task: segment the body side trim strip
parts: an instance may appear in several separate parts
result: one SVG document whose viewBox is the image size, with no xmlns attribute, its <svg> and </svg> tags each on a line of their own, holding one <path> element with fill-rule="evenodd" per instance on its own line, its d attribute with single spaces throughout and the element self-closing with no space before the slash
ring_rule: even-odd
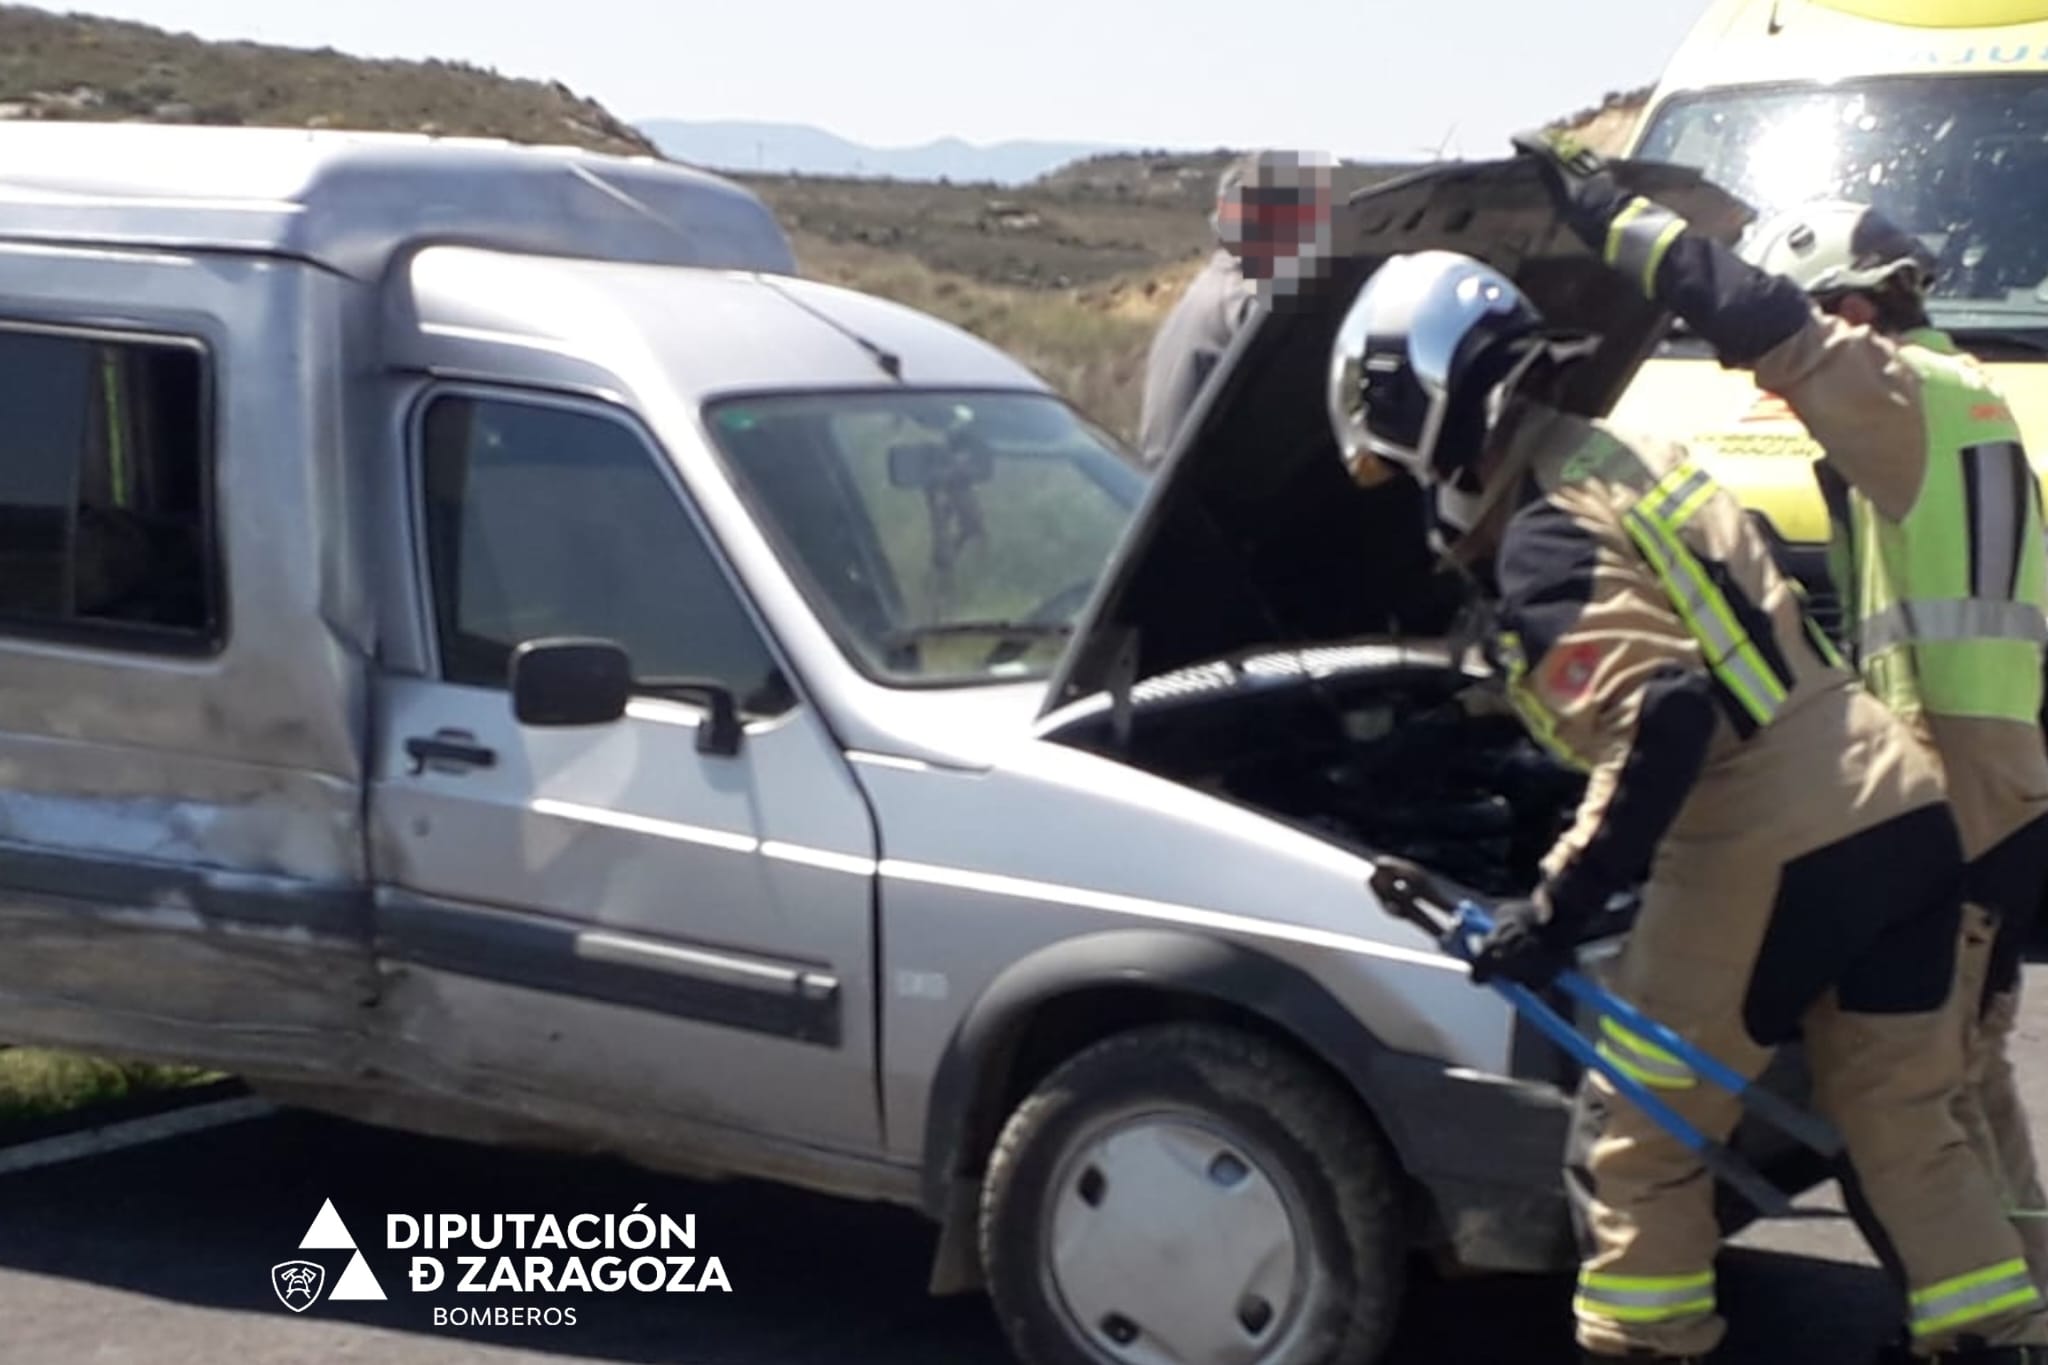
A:
<svg viewBox="0 0 2048 1365">
<path fill-rule="evenodd" d="M 471 977 L 835 1048 L 842 1042 L 842 993 L 837 978 L 797 964 L 782 965 L 507 911 L 484 909 L 407 893 L 385 892 L 378 896 L 378 956 Z"/>
</svg>

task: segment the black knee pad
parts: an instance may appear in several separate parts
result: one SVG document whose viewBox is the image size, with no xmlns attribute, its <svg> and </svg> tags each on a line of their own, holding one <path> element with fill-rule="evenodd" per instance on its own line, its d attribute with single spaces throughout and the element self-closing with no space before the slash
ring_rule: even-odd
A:
<svg viewBox="0 0 2048 1365">
<path fill-rule="evenodd" d="M 1864 1014 L 1920 1014 L 1940 1007 L 1952 989 L 1965 872 L 1952 812 L 1944 803 L 1913 811 L 1788 863 L 1743 1007 L 1745 1026 L 1758 1044 L 1775 1047 L 1791 1040 L 1803 1015 L 1831 988 L 1839 990 L 1843 1008 Z"/>
<path fill-rule="evenodd" d="M 2033 935 L 2044 895 L 2048 895 L 2048 817 L 2041 818 L 2013 833 L 1970 865 L 1968 876 L 1969 897 L 1998 916 L 1998 930 L 1986 983 L 1985 1000 L 2018 986 L 2023 955 Z"/>
</svg>

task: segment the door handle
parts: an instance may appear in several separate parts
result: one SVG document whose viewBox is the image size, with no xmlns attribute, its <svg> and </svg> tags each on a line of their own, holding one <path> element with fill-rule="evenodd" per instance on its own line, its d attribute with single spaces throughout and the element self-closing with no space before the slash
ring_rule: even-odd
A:
<svg viewBox="0 0 2048 1365">
<path fill-rule="evenodd" d="M 468 768 L 489 768 L 495 766 L 497 756 L 495 750 L 477 743 L 474 735 L 467 731 L 443 729 L 430 736 L 410 736 L 405 742 L 405 751 L 412 760 L 411 776 L 421 775 L 429 762 L 443 763 Z"/>
</svg>

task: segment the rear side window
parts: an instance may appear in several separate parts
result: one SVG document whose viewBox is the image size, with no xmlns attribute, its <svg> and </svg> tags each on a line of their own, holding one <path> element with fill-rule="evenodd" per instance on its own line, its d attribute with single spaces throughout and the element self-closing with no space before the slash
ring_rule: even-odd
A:
<svg viewBox="0 0 2048 1365">
<path fill-rule="evenodd" d="M 0 632 L 146 650 L 193 652 L 218 647 L 224 616 L 214 564 L 203 353 L 196 344 L 109 339 L 56 333 L 0 330 L 0 587 Z"/>
<path fill-rule="evenodd" d="M 522 641 L 579 635 L 612 640 L 627 649 L 638 679 L 650 684 L 692 676 L 725 683 L 746 713 L 769 716 L 790 709 L 794 697 L 760 633 L 647 443 L 630 427 L 597 413 L 533 402 L 444 396 L 428 407 L 424 425 L 424 506 L 442 675 L 446 682 L 503 689 L 509 685 L 510 654 Z"/>
</svg>

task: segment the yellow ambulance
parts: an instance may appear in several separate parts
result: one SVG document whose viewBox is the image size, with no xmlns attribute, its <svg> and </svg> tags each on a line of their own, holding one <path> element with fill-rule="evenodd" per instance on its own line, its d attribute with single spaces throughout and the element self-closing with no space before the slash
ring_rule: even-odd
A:
<svg viewBox="0 0 2048 1365">
<path fill-rule="evenodd" d="M 1824 197 L 1869 202 L 1921 237 L 1940 258 L 1941 277 L 1930 310 L 1934 322 L 1991 365 L 2021 421 L 2037 468 L 2048 468 L 2048 0 L 1714 0 L 1666 71 L 1636 131 L 1629 156 L 1694 166 L 1765 214 Z M 1780 401 L 1759 392 L 1744 373 L 1726 371 L 1680 329 L 1643 369 L 1615 413 L 1615 419 L 1685 438 L 1717 476 L 1766 519 L 1799 576 L 1819 585 L 1828 520 L 1810 470 L 1814 446 Z M 1833 602 L 1815 601 L 1825 617 Z"/>
</svg>

